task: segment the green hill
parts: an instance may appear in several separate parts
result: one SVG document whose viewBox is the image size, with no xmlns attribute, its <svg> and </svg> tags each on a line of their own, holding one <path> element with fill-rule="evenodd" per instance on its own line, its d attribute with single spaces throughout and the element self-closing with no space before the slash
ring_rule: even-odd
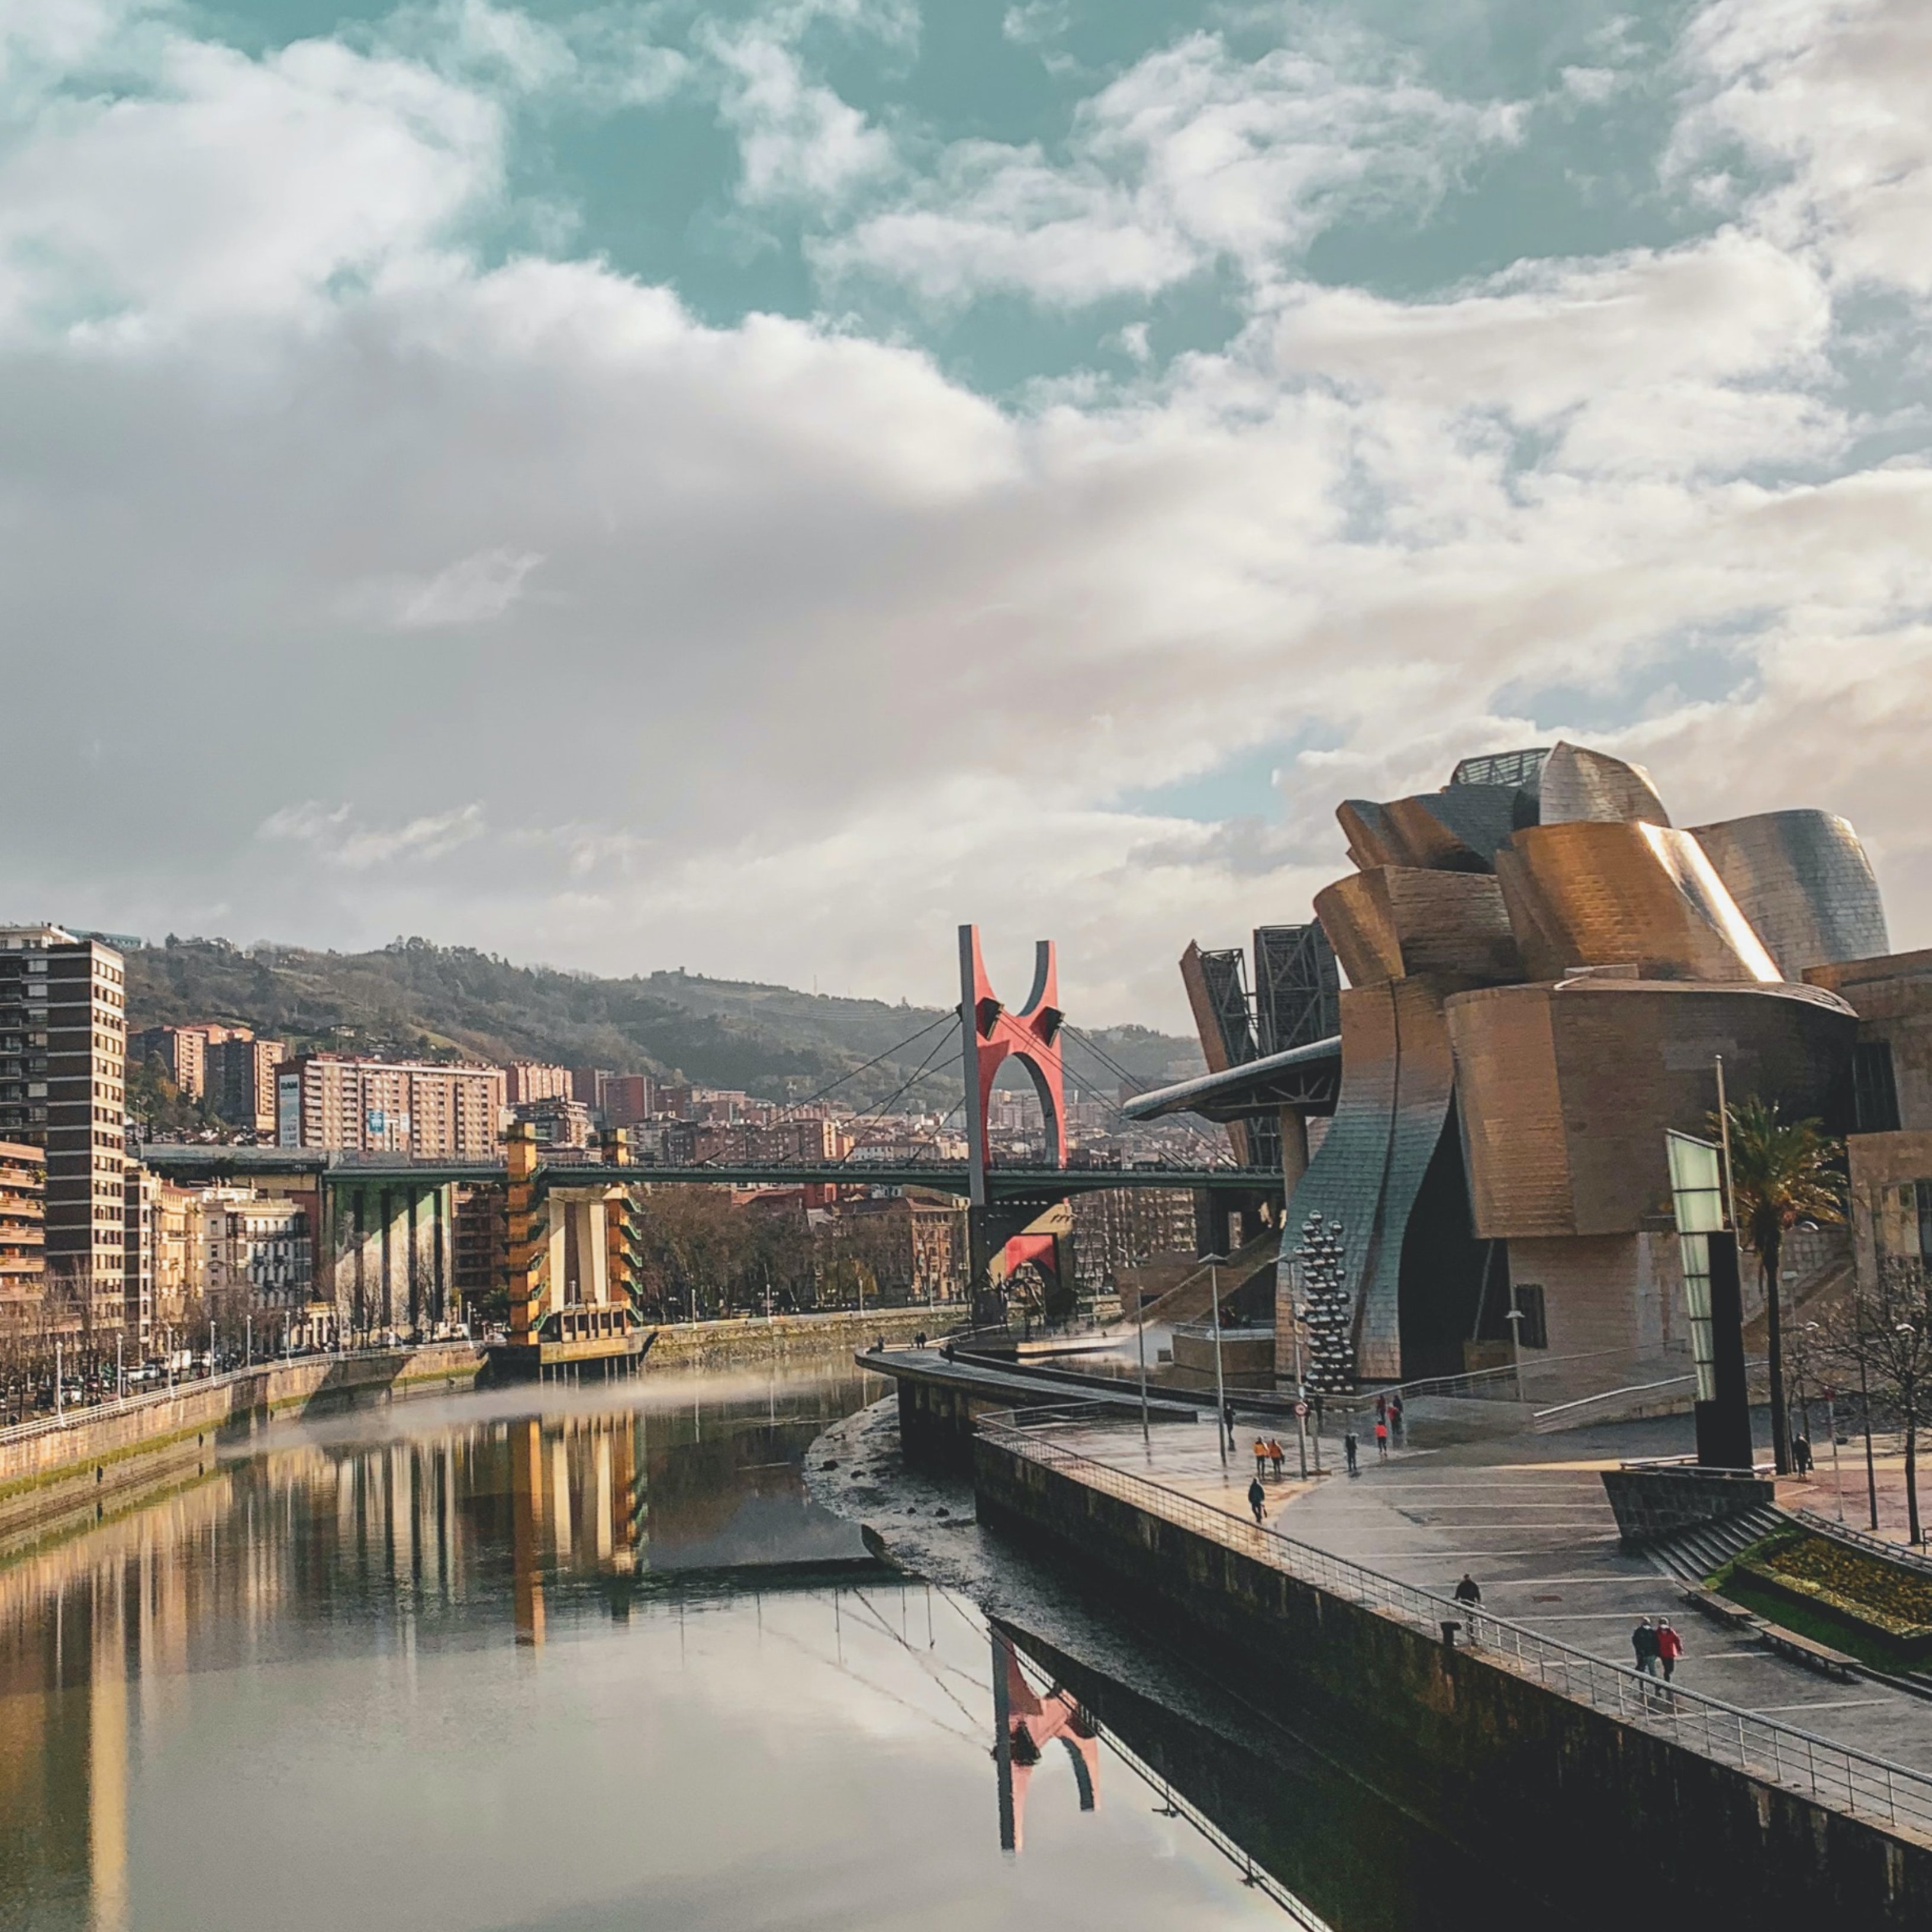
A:
<svg viewBox="0 0 1932 1932">
<path fill-rule="evenodd" d="M 910 1082 L 901 1106 L 950 1106 L 960 1092 L 954 1037 L 938 1010 L 800 992 L 788 988 L 661 972 L 620 980 L 514 964 L 486 954 L 410 938 L 377 951 L 349 955 L 262 945 L 245 952 L 220 940 L 178 940 L 127 952 L 130 1030 L 200 1019 L 235 1022 L 296 1043 L 350 1052 L 536 1060 L 670 1076 L 775 1099 L 796 1100 L 876 1059 L 837 1089 L 837 1096 L 860 1105 L 883 1103 Z M 1187 1076 L 1202 1065 L 1195 1042 L 1131 1026 L 1094 1033 L 1100 1050 L 1144 1086 Z M 1079 1038 L 1068 1036 L 1068 1077 L 1084 1091 L 1113 1096 L 1120 1079 Z"/>
</svg>

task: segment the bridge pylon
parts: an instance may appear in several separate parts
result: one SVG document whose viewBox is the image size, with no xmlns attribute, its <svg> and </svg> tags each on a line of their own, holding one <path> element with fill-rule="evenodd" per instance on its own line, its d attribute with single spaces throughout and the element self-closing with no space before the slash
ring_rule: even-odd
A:
<svg viewBox="0 0 1932 1932">
<path fill-rule="evenodd" d="M 987 1294 L 1016 1268 L 1030 1261 L 1049 1276 L 1060 1302 L 1071 1304 L 1071 1230 L 1049 1173 L 1042 1173 L 1037 1197 L 993 1202 L 989 1188 L 991 1097 L 1000 1069 L 1010 1058 L 1025 1069 L 1039 1100 L 1053 1170 L 1064 1171 L 1067 1163 L 1064 1076 L 1055 945 L 1050 939 L 1036 942 L 1034 981 L 1024 1004 L 1015 1012 L 995 995 L 984 962 L 978 926 L 967 923 L 958 928 L 961 994 L 959 1011 L 968 1154 L 970 1274 L 976 1298 Z"/>
</svg>

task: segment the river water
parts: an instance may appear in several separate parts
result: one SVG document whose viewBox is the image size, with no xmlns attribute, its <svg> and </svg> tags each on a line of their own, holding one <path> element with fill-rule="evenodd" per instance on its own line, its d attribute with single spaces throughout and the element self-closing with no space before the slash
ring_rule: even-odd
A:
<svg viewBox="0 0 1932 1932">
<path fill-rule="evenodd" d="M 1400 1832 L 1322 1773 L 1297 1780 L 1140 1702 L 1136 1658 L 1061 1606 L 1022 1629 L 992 1628 L 966 1592 L 910 1580 L 869 1556 L 856 1527 L 809 1499 L 800 1465 L 824 1426 L 877 1397 L 878 1384 L 843 1366 L 776 1380 L 661 1373 L 600 1401 L 502 1392 L 277 1426 L 141 1509 L 0 1570 L 0 1928 L 99 1932 L 638 1928 L 981 1928 L 1029 1922 L 1198 1931 L 1296 1922 L 1297 1903 L 1268 1878 L 1307 1862 L 1336 1932 L 1400 1932 L 1455 1922 L 1428 1907 L 1442 1876 L 1432 1850 L 1392 1888 Z M 1232 1838 L 1191 1800 L 1177 1766 L 1243 1799 L 1210 1801 Z"/>
</svg>

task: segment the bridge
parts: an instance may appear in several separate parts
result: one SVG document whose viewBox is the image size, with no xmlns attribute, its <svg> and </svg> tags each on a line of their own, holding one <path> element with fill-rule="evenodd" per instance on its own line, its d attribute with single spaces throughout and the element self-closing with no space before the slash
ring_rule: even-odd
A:
<svg viewBox="0 0 1932 1932">
<path fill-rule="evenodd" d="M 506 1159 L 468 1160 L 207 1143 L 149 1142 L 141 1146 L 140 1160 L 155 1172 L 180 1184 L 208 1185 L 268 1177 L 301 1178 L 336 1186 L 502 1186 L 509 1172 Z M 755 1162 L 671 1163 L 631 1160 L 620 1164 L 625 1184 L 722 1185 L 739 1188 L 866 1185 L 924 1188 L 970 1199 L 972 1168 L 968 1162 Z M 1222 1164 L 1138 1164 L 1118 1166 L 1018 1163 L 991 1166 L 985 1184 L 989 1200 L 1029 1200 L 1050 1192 L 1054 1198 L 1121 1189 L 1204 1190 L 1233 1195 L 1280 1191 L 1280 1169 Z M 540 1148 L 536 1166 L 540 1186 L 580 1185 L 614 1166 L 596 1149 L 560 1156 Z"/>
<path fill-rule="evenodd" d="M 976 1294 L 998 1297 L 1014 1273 L 1030 1264 L 1046 1284 L 1044 1312 L 1053 1315 L 1072 1304 L 1070 1200 L 1077 1196 L 1126 1189 L 1204 1191 L 1220 1219 L 1281 1198 L 1282 1169 L 1221 1162 L 1114 1164 L 1069 1159 L 1055 950 L 1051 941 L 1038 943 L 1034 982 L 1024 1004 L 1010 1011 L 989 985 L 975 926 L 960 928 L 961 1000 L 953 1015 L 925 1026 L 958 1024 L 969 1157 L 963 1161 L 866 1158 L 862 1143 L 840 1160 L 638 1161 L 623 1131 L 608 1132 L 594 1149 L 539 1148 L 526 1124 L 510 1129 L 500 1155 L 485 1159 L 426 1158 L 350 1150 L 151 1142 L 140 1150 L 145 1166 L 178 1184 L 247 1184 L 301 1201 L 307 1210 L 325 1322 L 338 1331 L 431 1333 L 460 1316 L 454 1287 L 456 1188 L 500 1189 L 507 1202 L 510 1338 L 499 1369 L 520 1374 L 640 1353 L 644 1342 L 634 1301 L 641 1259 L 639 1202 L 650 1187 L 678 1184 L 766 1189 L 867 1186 L 933 1190 L 968 1203 L 969 1275 Z M 1051 1158 L 1034 1162 L 996 1160 L 988 1132 L 991 1098 L 1001 1067 L 1010 1059 L 1025 1070 L 1040 1102 Z M 1322 1082 L 1328 1070 L 1310 1068 L 1297 1077 Z"/>
</svg>

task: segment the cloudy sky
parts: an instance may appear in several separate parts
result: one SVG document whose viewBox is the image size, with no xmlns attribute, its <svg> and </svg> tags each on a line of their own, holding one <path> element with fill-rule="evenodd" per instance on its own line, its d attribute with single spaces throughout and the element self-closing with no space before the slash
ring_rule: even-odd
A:
<svg viewBox="0 0 1932 1932">
<path fill-rule="evenodd" d="M 1038 933 L 1060 939 L 1067 1004 L 1089 1021 L 1179 1021 L 1178 951 L 1294 917 L 1344 864 L 1334 802 L 1438 785 L 1463 753 L 1576 736 L 1647 762 L 1679 823 L 1796 803 L 1844 812 L 1874 852 L 1898 946 L 1932 944 L 1931 9 L 1922 0 L 1744 0 L 1630 8 L 1586 0 L 1360 0 L 1216 7 L 1168 0 L 662 0 L 340 6 L 334 1 L 0 0 L 0 916 L 352 946 L 410 933 L 608 972 L 670 966 L 914 999 L 946 997 L 954 924 L 976 918 L 1010 978 Z"/>
</svg>

